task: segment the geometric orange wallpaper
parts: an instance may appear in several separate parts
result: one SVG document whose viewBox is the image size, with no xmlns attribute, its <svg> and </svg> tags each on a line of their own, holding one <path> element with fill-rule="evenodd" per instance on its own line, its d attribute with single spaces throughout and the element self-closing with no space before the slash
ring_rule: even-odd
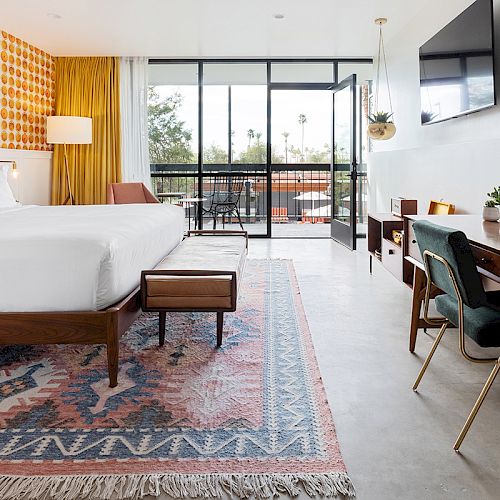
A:
<svg viewBox="0 0 500 500">
<path fill-rule="evenodd" d="M 51 55 L 3 31 L 0 37 L 0 144 L 0 148 L 49 151 L 53 146 L 46 143 L 46 118 L 55 112 L 55 60 Z"/>
</svg>

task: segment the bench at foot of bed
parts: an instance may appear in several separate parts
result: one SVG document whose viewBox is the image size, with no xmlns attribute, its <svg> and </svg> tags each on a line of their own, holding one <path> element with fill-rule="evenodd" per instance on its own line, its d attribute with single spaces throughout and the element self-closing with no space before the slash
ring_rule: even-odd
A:
<svg viewBox="0 0 500 500">
<path fill-rule="evenodd" d="M 190 231 L 187 238 L 153 270 L 142 271 L 141 283 L 142 310 L 159 313 L 159 344 L 164 345 L 166 312 L 217 312 L 216 344 L 219 348 L 222 344 L 224 312 L 233 312 L 237 309 L 238 287 L 243 271 L 247 250 L 247 231 Z"/>
</svg>

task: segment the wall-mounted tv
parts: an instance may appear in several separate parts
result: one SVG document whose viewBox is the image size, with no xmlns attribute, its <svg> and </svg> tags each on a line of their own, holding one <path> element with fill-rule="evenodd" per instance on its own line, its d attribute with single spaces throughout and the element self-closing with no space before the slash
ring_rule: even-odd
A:
<svg viewBox="0 0 500 500">
<path fill-rule="evenodd" d="M 430 124 L 488 108 L 495 105 L 493 11 L 492 0 L 477 0 L 420 48 L 420 70 L 421 120 L 422 124 Z"/>
</svg>

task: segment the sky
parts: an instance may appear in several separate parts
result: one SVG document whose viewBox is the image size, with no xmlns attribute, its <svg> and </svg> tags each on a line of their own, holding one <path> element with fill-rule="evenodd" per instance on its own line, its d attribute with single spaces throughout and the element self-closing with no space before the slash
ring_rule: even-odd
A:
<svg viewBox="0 0 500 500">
<path fill-rule="evenodd" d="M 285 151 L 283 132 L 289 132 L 288 147 L 302 148 L 301 127 L 298 121 L 299 114 L 305 114 L 307 119 L 304 129 L 304 147 L 323 150 L 326 143 L 331 148 L 332 124 L 332 92 L 316 90 L 273 90 L 271 98 L 272 120 L 272 131 L 271 138 L 272 144 L 280 155 L 285 156 Z M 232 90 L 232 110 L 233 148 L 237 155 L 248 147 L 248 128 L 262 134 L 261 141 L 266 143 L 266 85 L 233 85 Z M 203 130 L 205 147 L 214 143 L 226 149 L 228 141 L 228 111 L 227 86 L 219 85 L 205 85 L 204 90 L 204 105 Z M 196 85 L 168 86 L 154 86 L 162 99 L 178 91 L 185 97 L 177 116 L 186 123 L 186 127 L 192 130 L 193 135 L 192 148 L 196 152 L 198 141 L 198 89 Z M 347 147 L 348 129 L 340 117 L 347 117 L 349 108 L 349 101 L 341 96 L 338 101 L 338 112 L 339 130 L 343 131 L 338 139 Z"/>
</svg>

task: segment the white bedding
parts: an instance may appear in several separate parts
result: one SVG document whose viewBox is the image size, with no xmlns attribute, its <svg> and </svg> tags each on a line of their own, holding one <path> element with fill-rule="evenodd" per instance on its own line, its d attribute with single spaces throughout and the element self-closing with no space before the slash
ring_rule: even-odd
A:
<svg viewBox="0 0 500 500">
<path fill-rule="evenodd" d="M 115 303 L 132 291 L 139 284 L 141 270 L 152 268 L 178 245 L 182 239 L 184 227 L 184 212 L 182 208 L 164 204 L 135 204 L 129 205 L 71 206 L 32 206 L 0 208 L 0 312 L 40 311 L 78 311 L 99 310 Z"/>
</svg>

